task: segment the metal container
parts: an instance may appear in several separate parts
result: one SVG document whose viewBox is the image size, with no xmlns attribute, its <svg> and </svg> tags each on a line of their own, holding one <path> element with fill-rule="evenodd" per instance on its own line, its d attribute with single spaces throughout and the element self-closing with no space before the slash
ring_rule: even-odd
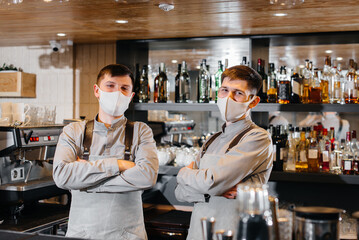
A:
<svg viewBox="0 0 359 240">
<path fill-rule="evenodd" d="M 295 240 L 339 240 L 339 225 L 340 215 L 344 210 L 334 208 L 320 207 L 298 207 L 294 209 L 295 213 Z"/>
</svg>

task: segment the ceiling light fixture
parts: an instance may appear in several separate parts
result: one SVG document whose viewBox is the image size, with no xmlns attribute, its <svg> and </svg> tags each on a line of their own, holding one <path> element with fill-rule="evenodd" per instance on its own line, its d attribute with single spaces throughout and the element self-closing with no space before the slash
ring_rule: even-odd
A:
<svg viewBox="0 0 359 240">
<path fill-rule="evenodd" d="M 338 61 L 342 61 L 343 59 L 343 57 L 337 57 L 336 60 Z"/>
<path fill-rule="evenodd" d="M 115 22 L 121 24 L 125 24 L 129 22 L 126 20 L 115 20 Z"/>
<path fill-rule="evenodd" d="M 64 33 L 57 33 L 57 36 L 61 37 L 65 37 L 67 35 Z"/>
<path fill-rule="evenodd" d="M 334 51 L 331 50 L 326 50 L 325 53 L 330 54 Z"/>
<path fill-rule="evenodd" d="M 172 4 L 164 3 L 160 3 L 159 6 L 160 9 L 164 11 L 170 11 L 174 9 L 174 5 Z"/>
<path fill-rule="evenodd" d="M 0 4 L 3 5 L 7 5 L 20 4 L 24 1 L 22 0 L 0 0 Z"/>
<path fill-rule="evenodd" d="M 172 60 L 172 64 L 173 62 L 174 64 L 178 62 L 177 60 Z"/>
<path fill-rule="evenodd" d="M 275 13 L 274 16 L 281 17 L 286 16 L 289 14 L 283 13 Z"/>
<path fill-rule="evenodd" d="M 297 5 L 304 3 L 304 0 L 269 0 L 270 4 L 284 6 L 289 6 L 289 7 Z"/>
</svg>

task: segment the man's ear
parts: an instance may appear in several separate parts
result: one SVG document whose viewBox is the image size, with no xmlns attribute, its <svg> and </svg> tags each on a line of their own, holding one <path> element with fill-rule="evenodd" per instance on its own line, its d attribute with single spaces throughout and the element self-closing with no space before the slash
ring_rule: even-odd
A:
<svg viewBox="0 0 359 240">
<path fill-rule="evenodd" d="M 100 96 L 99 91 L 99 86 L 96 84 L 95 83 L 93 87 L 94 89 L 94 94 L 97 99 L 99 99 Z"/>
<path fill-rule="evenodd" d="M 253 108 L 257 106 L 257 105 L 260 101 L 260 97 L 259 96 L 255 96 L 253 100 L 249 105 L 249 108 Z"/>
</svg>

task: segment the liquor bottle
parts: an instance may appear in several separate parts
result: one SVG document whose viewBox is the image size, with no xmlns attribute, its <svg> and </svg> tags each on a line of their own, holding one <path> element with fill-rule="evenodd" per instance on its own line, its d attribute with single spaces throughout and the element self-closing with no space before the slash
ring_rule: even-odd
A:
<svg viewBox="0 0 359 240">
<path fill-rule="evenodd" d="M 140 87 L 140 78 L 141 74 L 140 72 L 139 65 L 137 62 L 135 69 L 135 80 L 133 92 L 134 90 L 135 94 L 135 95 L 133 99 L 133 102 L 139 102 L 139 95 L 138 95 Z"/>
<path fill-rule="evenodd" d="M 142 103 L 147 103 L 149 99 L 149 85 L 148 76 L 147 65 L 144 65 L 142 69 L 140 80 L 140 89 L 138 93 L 139 93 L 139 102 Z"/>
<path fill-rule="evenodd" d="M 259 58 L 257 62 L 257 71 L 260 76 L 261 76 L 262 80 L 262 86 L 258 92 L 258 96 L 260 97 L 260 102 L 262 103 L 267 102 L 267 77 L 265 73 L 264 72 L 264 68 L 263 63 L 264 65 L 264 60 L 263 60 Z"/>
<path fill-rule="evenodd" d="M 344 105 L 345 103 L 346 105 L 345 100 L 346 83 L 346 76 L 343 74 L 341 65 L 342 64 L 338 63 L 337 68 L 339 74 L 341 81 L 340 79 L 341 85 L 340 84 L 341 89 L 340 100 L 340 104 Z"/>
<path fill-rule="evenodd" d="M 210 74 L 210 65 L 206 65 L 206 67 L 207 73 L 209 77 L 208 83 L 207 87 L 208 85 L 208 98 L 209 102 L 213 100 L 211 99 L 214 99 L 213 93 L 216 91 L 213 91 L 213 86 L 214 88 L 215 84 L 214 76 Z"/>
<path fill-rule="evenodd" d="M 183 91 L 182 87 L 183 87 L 180 77 L 181 73 L 181 64 L 178 64 L 178 72 L 175 78 L 175 102 L 177 103 L 181 103 L 183 98 Z"/>
<path fill-rule="evenodd" d="M 282 126 L 278 125 L 275 130 L 275 135 L 273 139 L 274 149 L 275 147 L 274 153 L 275 151 L 275 156 L 273 164 L 273 170 L 276 171 L 283 171 L 283 155 L 284 153 L 282 149 L 283 148 L 283 139 L 281 134 L 283 130 L 282 131 Z"/>
<path fill-rule="evenodd" d="M 345 99 L 345 103 L 348 104 L 356 104 L 358 101 L 357 90 L 355 84 L 355 80 L 356 76 L 354 66 L 354 61 L 355 60 L 351 59 L 349 61 L 349 67 L 348 72 L 346 76 L 346 84 Z"/>
<path fill-rule="evenodd" d="M 269 67 L 268 78 L 267 76 L 268 81 L 267 102 L 270 103 L 276 103 L 277 101 L 277 81 L 275 71 L 274 63 L 269 63 Z"/>
<path fill-rule="evenodd" d="M 198 102 L 203 103 L 208 103 L 209 101 L 209 88 L 210 76 L 206 68 L 206 59 L 203 59 L 202 61 L 198 79 L 198 87 L 199 91 Z"/>
<path fill-rule="evenodd" d="M 187 104 L 190 99 L 190 86 L 191 82 L 189 74 L 187 68 L 187 63 L 184 61 L 183 60 L 181 67 L 181 72 L 180 79 L 182 86 L 183 91 L 182 98 L 182 102 Z"/>
<path fill-rule="evenodd" d="M 330 83 L 329 92 L 329 102 L 333 104 L 337 104 L 341 102 L 340 101 L 342 93 L 341 88 L 341 84 L 343 84 L 341 81 L 341 76 L 339 70 L 338 72 L 336 61 L 334 61 L 334 65 L 332 69 L 331 81 L 328 83 Z"/>
<path fill-rule="evenodd" d="M 301 131 L 300 135 L 300 139 L 299 143 L 297 147 L 297 153 L 298 155 L 296 163 L 296 171 L 299 172 L 307 172 L 308 170 L 307 150 L 307 145 L 306 141 L 305 132 L 303 131 Z"/>
<path fill-rule="evenodd" d="M 247 58 L 248 57 L 244 56 L 242 57 L 242 61 L 241 65 L 249 66 L 249 63 L 247 62 Z"/>
<path fill-rule="evenodd" d="M 329 166 L 331 154 L 331 142 L 328 136 L 328 132 L 326 128 L 324 128 L 323 131 L 323 136 L 319 143 L 320 151 L 320 167 L 321 171 L 325 172 L 329 172 L 330 170 L 330 166 Z"/>
<path fill-rule="evenodd" d="M 319 172 L 319 146 L 317 140 L 317 132 L 314 130 L 313 132 L 312 130 L 310 142 L 308 146 L 308 171 L 311 172 Z"/>
<path fill-rule="evenodd" d="M 158 102 L 166 103 L 168 99 L 168 93 L 169 95 L 168 87 L 169 87 L 168 83 L 168 79 L 166 74 L 165 65 L 166 64 L 162 63 L 160 65 L 160 72 L 158 76 L 158 85 L 159 91 Z"/>
<path fill-rule="evenodd" d="M 340 145 L 338 141 L 335 141 L 333 145 L 332 156 L 331 155 L 330 168 L 330 172 L 335 174 L 339 174 L 343 173 L 341 171 L 342 153 L 342 150 L 340 149 Z"/>
<path fill-rule="evenodd" d="M 332 80 L 331 63 L 331 59 L 328 55 L 325 60 L 325 64 L 323 69 L 323 73 L 321 75 L 321 83 L 320 81 L 321 87 L 321 98 L 322 98 L 321 102 L 324 103 L 329 103 L 330 98 L 329 85 L 330 81 Z"/>
<path fill-rule="evenodd" d="M 281 66 L 280 71 L 280 73 L 278 79 L 278 85 L 277 83 L 278 88 L 277 93 L 278 99 L 278 103 L 282 104 L 286 104 L 290 103 L 290 81 L 287 76 L 285 66 Z"/>
<path fill-rule="evenodd" d="M 296 143 L 294 131 L 294 128 L 291 127 L 290 130 L 290 134 L 289 132 L 286 146 L 287 158 L 285 163 L 284 161 L 284 167 L 283 165 L 284 171 L 295 171 L 296 161 L 297 158 Z"/>
<path fill-rule="evenodd" d="M 321 82 L 319 76 L 318 69 L 316 68 L 315 67 L 313 77 L 310 83 L 309 90 L 309 102 L 312 103 L 316 104 L 321 103 L 322 91 L 321 86 Z"/>
<path fill-rule="evenodd" d="M 301 98 L 302 103 L 306 104 L 309 103 L 309 84 L 311 80 L 312 76 L 311 77 L 312 73 L 310 69 L 310 63 L 308 59 L 306 59 L 305 62 L 305 68 L 303 72 L 303 78 L 302 95 L 302 100 Z"/>
<path fill-rule="evenodd" d="M 296 73 L 295 71 L 291 77 L 291 93 L 290 102 L 293 103 L 301 103 L 301 90 L 302 80 L 299 74 L 297 73 L 298 71 Z"/>
<path fill-rule="evenodd" d="M 155 77 L 154 82 L 154 86 L 153 101 L 156 103 L 160 102 L 159 101 L 159 83 L 161 71 L 161 67 L 159 67 L 159 72 L 157 76 Z"/>
<path fill-rule="evenodd" d="M 217 102 L 219 88 L 221 87 L 221 78 L 223 71 L 223 66 L 221 61 L 218 61 L 218 69 L 216 73 L 215 74 L 215 102 Z"/>
<path fill-rule="evenodd" d="M 354 155 L 351 146 L 351 134 L 352 133 L 348 132 L 346 134 L 346 139 L 344 148 L 342 152 L 342 170 L 343 174 L 348 175 L 352 175 L 354 174 L 353 165 L 353 161 Z"/>
<path fill-rule="evenodd" d="M 225 59 L 224 69 L 227 70 L 228 68 L 228 59 Z"/>
<path fill-rule="evenodd" d="M 354 174 L 358 175 L 359 173 L 359 149 L 357 144 L 356 131 L 354 130 L 350 133 L 352 134 L 351 137 L 352 137 L 351 142 L 351 146 L 353 153 L 353 158 L 354 156 L 353 163 L 353 168 Z"/>
</svg>

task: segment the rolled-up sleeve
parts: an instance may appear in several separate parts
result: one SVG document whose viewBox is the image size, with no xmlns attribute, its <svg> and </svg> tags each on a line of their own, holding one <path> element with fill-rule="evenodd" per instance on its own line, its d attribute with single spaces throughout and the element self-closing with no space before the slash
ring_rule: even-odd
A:
<svg viewBox="0 0 359 240">
<path fill-rule="evenodd" d="M 131 168 L 120 173 L 119 175 L 108 180 L 95 187 L 86 189 L 89 192 L 126 192 L 131 191 L 142 190 L 150 188 L 156 183 L 157 179 L 158 170 L 159 166 L 155 141 L 154 142 L 152 131 L 146 124 L 142 123 L 138 123 L 139 143 L 135 152 L 134 163 L 135 161 L 135 166 Z"/>
<path fill-rule="evenodd" d="M 273 162 L 273 149 L 270 137 L 265 130 L 252 130 L 233 148 L 226 154 L 221 157 L 217 164 L 205 169 L 196 169 L 182 168 L 177 176 L 177 184 L 191 192 L 195 192 L 200 194 L 221 195 L 231 188 L 239 183 L 244 179 L 254 173 L 266 173 L 271 170 Z M 268 178 L 264 177 L 263 182 L 267 182 Z M 269 176 L 269 174 L 264 174 L 264 176 Z"/>
<path fill-rule="evenodd" d="M 62 133 L 59 138 L 54 157 L 53 172 L 53 179 L 58 187 L 69 190 L 78 190 L 94 186 L 110 178 L 119 174 L 119 170 L 116 158 L 107 158 L 94 161 L 76 161 L 80 151 L 80 145 L 77 141 L 81 140 L 84 129 L 84 125 L 77 123 L 65 126 Z"/>
</svg>

